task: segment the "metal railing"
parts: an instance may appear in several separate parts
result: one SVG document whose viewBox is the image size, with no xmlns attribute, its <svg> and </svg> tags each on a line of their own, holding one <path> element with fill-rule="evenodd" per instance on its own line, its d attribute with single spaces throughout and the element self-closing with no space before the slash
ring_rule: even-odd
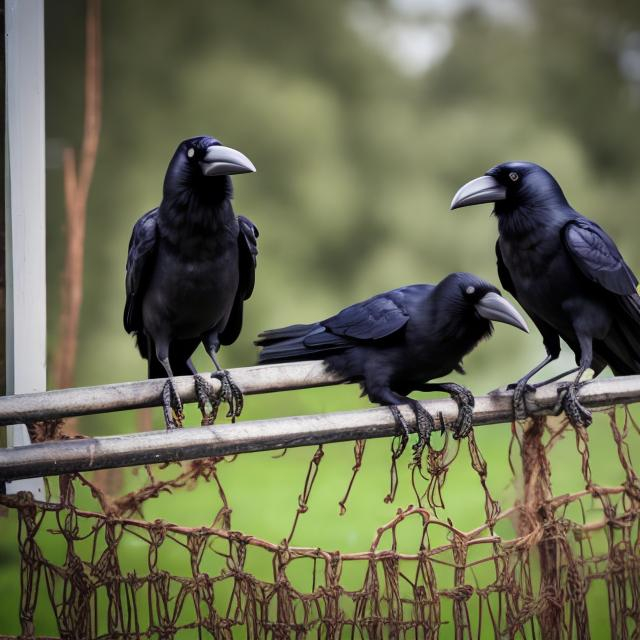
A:
<svg viewBox="0 0 640 640">
<path fill-rule="evenodd" d="M 0 450 L 0 477 L 5 480 L 152 463 L 157 463 L 351 440 L 393 436 L 397 433 L 393 418 L 386 408 L 369 409 L 224 424 L 167 431 L 162 430 L 124 435 L 66 440 Z M 143 381 L 2 397 L 0 401 L 0 424 L 9 424 L 155 406 L 159 406 L 164 379 Z M 297 363 L 234 369 L 229 372 L 246 395 L 340 384 L 342 380 L 326 372 L 321 362 Z M 640 375 L 593 381 L 580 390 L 580 400 L 586 407 L 597 408 L 617 404 L 626 404 L 640 400 Z M 509 390 L 476 397 L 473 422 L 476 426 L 509 422 L 513 419 L 512 394 Z M 557 383 L 540 388 L 526 398 L 530 413 L 552 414 L 557 408 Z M 450 425 L 457 416 L 457 404 L 449 398 L 421 402 L 425 409 L 435 416 L 441 414 L 446 425 Z M 196 399 L 192 376 L 176 377 L 176 387 L 184 402 L 192 402 Z M 409 407 L 402 407 L 403 412 L 410 426 L 415 422 Z M 210 379 L 213 390 L 219 389 L 219 380 Z"/>
</svg>

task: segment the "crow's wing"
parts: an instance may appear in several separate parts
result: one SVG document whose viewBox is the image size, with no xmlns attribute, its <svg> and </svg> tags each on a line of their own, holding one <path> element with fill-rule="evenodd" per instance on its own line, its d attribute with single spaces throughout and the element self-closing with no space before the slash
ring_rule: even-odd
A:
<svg viewBox="0 0 640 640">
<path fill-rule="evenodd" d="M 365 341 L 378 340 L 388 337 L 402 329 L 408 321 L 410 316 L 402 302 L 402 292 L 395 290 L 372 297 L 367 300 L 348 307 L 337 314 L 321 323 L 330 332 L 338 336 Z"/>
<path fill-rule="evenodd" d="M 123 319 L 125 329 L 128 333 L 142 331 L 142 300 L 155 259 L 157 236 L 157 207 L 140 218 L 134 226 L 129 244 L 126 268 L 126 300 Z"/>
<path fill-rule="evenodd" d="M 563 230 L 563 240 L 575 263 L 584 275 L 614 295 L 612 309 L 614 321 L 608 335 L 602 343 L 598 342 L 594 346 L 595 354 L 604 349 L 604 358 L 616 375 L 640 374 L 640 298 L 636 290 L 638 280 L 625 262 L 612 239 L 594 222 L 583 218 L 566 224 Z"/>
<path fill-rule="evenodd" d="M 564 244 L 575 263 L 583 274 L 588 278 L 610 292 L 618 295 L 627 296 L 635 294 L 638 281 L 634 274 L 624 261 L 614 242 L 596 223 L 583 218 L 567 222 L 562 231 L 562 237 Z"/>
<path fill-rule="evenodd" d="M 258 251 L 257 247 L 258 229 L 248 218 L 240 215 L 238 219 L 239 225 L 238 244 L 239 252 L 239 282 L 231 313 L 224 329 L 220 334 L 220 342 L 224 345 L 232 344 L 238 337 L 242 328 L 243 310 L 243 304 L 252 294 L 255 283 L 255 273 Z"/>
<path fill-rule="evenodd" d="M 260 356 L 260 363 L 295 361 L 305 359 L 322 358 L 355 345 L 377 340 L 392 336 L 400 331 L 410 319 L 403 300 L 407 296 L 424 295 L 424 288 L 414 286 L 388 292 L 353 305 L 324 321 L 305 325 L 294 325 L 261 333 L 256 344 L 263 347 Z"/>
</svg>

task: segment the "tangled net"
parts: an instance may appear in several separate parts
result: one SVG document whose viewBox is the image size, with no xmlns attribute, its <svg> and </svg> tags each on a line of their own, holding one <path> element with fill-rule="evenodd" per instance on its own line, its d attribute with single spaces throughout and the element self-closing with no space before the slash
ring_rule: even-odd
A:
<svg viewBox="0 0 640 640">
<path fill-rule="evenodd" d="M 60 503 L 35 503 L 29 494 L 1 498 L 2 504 L 18 513 L 21 566 L 20 638 L 35 638 L 43 602 L 54 610 L 60 638 L 310 638 L 439 638 L 444 633 L 456 638 L 497 637 L 589 638 L 594 631 L 590 626 L 597 588 L 607 604 L 611 637 L 640 639 L 640 484 L 631 462 L 627 438 L 638 429 L 626 407 L 622 426 L 617 422 L 614 408 L 607 411 L 612 435 L 624 480 L 619 486 L 600 486 L 593 481 L 589 460 L 588 433 L 582 428 L 574 431 L 585 488 L 577 493 L 552 496 L 548 452 L 561 435 L 570 435 L 567 425 L 537 417 L 512 427 L 514 450 L 520 449 L 524 490 L 520 501 L 502 511 L 486 487 L 487 466 L 472 436 L 469 440 L 470 459 L 485 494 L 485 523 L 468 532 L 436 517 L 451 456 L 445 451 L 429 451 L 425 472 L 417 466 L 414 472 L 430 480 L 426 492 L 416 495 L 418 505 L 398 510 L 396 516 L 377 530 L 369 550 L 352 554 L 290 545 L 300 515 L 305 513 L 323 453 L 320 446 L 312 458 L 290 535 L 278 545 L 231 529 L 231 511 L 216 469 L 222 459 L 197 460 L 183 467 L 180 475 L 170 480 L 158 480 L 147 466 L 148 481 L 141 490 L 112 501 L 83 475 L 60 477 Z M 222 504 L 210 527 L 190 528 L 162 521 L 146 522 L 141 514 L 145 502 L 159 494 L 206 482 L 213 483 Z M 421 530 L 419 542 L 412 553 L 399 550 L 399 530 L 409 523 Z M 250 571 L 248 557 L 257 552 L 270 554 L 272 576 L 259 578 Z M 81 510 L 73 504 L 78 487 L 89 488 L 100 508 L 94 511 Z M 140 546 L 137 568 L 124 569 L 119 551 L 133 540 Z M 182 554 L 185 570 L 176 576 L 161 568 L 164 553 Z M 54 533 L 64 538 L 64 554 L 48 558 L 42 542 Z M 505 519 L 514 523 L 516 534 L 510 540 L 496 534 L 496 526 Z M 296 588 L 291 573 L 308 573 L 308 589 Z M 354 478 L 362 461 L 364 442 L 356 442 Z M 61 437 L 61 429 L 43 425 L 49 436 Z M 393 457 L 392 487 L 388 499 L 392 499 L 397 481 Z M 361 573 L 345 570 L 356 564 Z M 353 575 L 364 576 L 354 587 L 354 582 Z M 349 490 L 340 504 L 344 510 Z"/>
</svg>

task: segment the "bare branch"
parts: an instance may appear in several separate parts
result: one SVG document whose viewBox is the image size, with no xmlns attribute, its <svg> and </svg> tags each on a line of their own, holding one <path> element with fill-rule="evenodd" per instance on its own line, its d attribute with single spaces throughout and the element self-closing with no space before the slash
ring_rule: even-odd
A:
<svg viewBox="0 0 640 640">
<path fill-rule="evenodd" d="M 77 165 L 76 154 L 73 148 L 68 147 L 63 150 L 63 170 L 66 213 L 67 243 L 64 273 L 62 281 L 62 300 L 59 324 L 59 341 L 53 368 L 54 385 L 60 388 L 70 387 L 73 383 L 77 354 L 78 336 L 83 290 L 83 272 L 87 201 L 96 161 L 101 123 L 101 53 L 100 30 L 100 0 L 87 0 L 85 79 L 85 106 L 84 129 L 79 169 Z"/>
</svg>

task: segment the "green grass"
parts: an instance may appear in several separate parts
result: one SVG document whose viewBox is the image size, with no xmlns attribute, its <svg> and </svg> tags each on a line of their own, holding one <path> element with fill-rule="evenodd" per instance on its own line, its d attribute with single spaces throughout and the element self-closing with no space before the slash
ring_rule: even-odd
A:
<svg viewBox="0 0 640 640">
<path fill-rule="evenodd" d="M 307 512 L 301 515 L 291 544 L 347 553 L 368 550 L 378 527 L 392 519 L 399 510 L 419 501 L 412 487 L 409 470 L 410 446 L 399 464 L 399 490 L 393 505 L 382 501 L 389 488 L 389 439 L 368 440 L 361 470 L 355 482 L 344 516 L 339 515 L 338 503 L 346 490 L 353 463 L 353 443 L 326 444 Z M 219 464 L 219 476 L 232 509 L 232 529 L 277 543 L 288 536 L 314 447 L 288 450 L 284 456 L 270 452 L 247 454 Z M 443 521 L 449 519 L 459 530 L 469 530 L 484 522 L 484 496 L 478 477 L 471 467 L 466 441 L 462 443 L 446 479 L 443 494 L 445 507 L 434 514 Z M 221 504 L 214 484 L 200 482 L 197 487 L 163 494 L 144 505 L 144 517 L 150 521 L 160 519 L 186 526 L 210 526 Z M 245 419 L 300 412 L 316 412 L 344 407 L 367 406 L 367 402 L 355 398 L 356 389 L 347 386 L 335 388 L 248 398 Z M 505 508 L 513 504 L 519 492 L 519 479 L 514 479 L 507 460 L 511 433 L 507 424 L 477 428 L 476 439 L 489 467 L 488 485 L 493 497 Z M 15 513 L 0 521 L 0 590 L 5 596 L 0 612 L 0 631 L 11 635 L 19 632 L 18 610 L 20 594 L 19 567 Z M 589 431 L 593 481 L 602 485 L 619 484 L 624 478 L 606 416 L 598 415 Z M 584 488 L 573 432 L 569 429 L 551 453 L 553 487 L 555 496 Z M 131 534 L 124 534 L 117 551 L 122 572 L 147 573 L 148 544 Z M 191 576 L 188 551 L 174 541 L 166 541 L 160 548 L 158 566 L 174 575 Z M 602 582 L 594 582 L 589 595 L 590 623 L 595 636 L 608 625 L 607 593 Z M 57 564 L 64 562 L 65 544 L 63 537 L 44 531 L 57 528 L 53 516 L 48 515 L 38 539 L 46 559 Z M 397 547 L 400 552 L 416 553 L 422 533 L 419 517 L 406 519 L 397 529 Z M 300 558 L 289 566 L 286 573 L 293 586 L 303 592 L 312 590 L 313 561 Z M 272 554 L 250 547 L 245 567 L 262 580 L 273 579 Z M 42 589 L 36 616 L 37 634 L 58 634 L 47 597 Z M 347 589 L 361 588 L 367 563 L 357 561 L 344 563 L 340 583 Z M 224 558 L 213 552 L 226 550 L 226 543 L 216 542 L 204 555 L 201 567 L 210 575 L 218 575 L 225 566 Z M 483 563 L 466 572 L 465 582 L 487 584 L 495 577 L 492 563 Z M 453 573 L 451 567 L 435 565 L 439 588 L 451 588 Z M 147 474 L 124 471 L 125 491 L 142 485 Z M 432 547 L 447 542 L 446 530 L 430 524 L 429 541 Z M 216 592 L 218 610 L 223 612 L 230 593 L 230 580 Z M 489 544 L 470 548 L 468 562 L 478 560 L 490 554 Z M 507 539 L 514 536 L 514 522 L 506 520 L 499 523 L 495 532 Z M 598 503 L 587 500 L 586 520 L 593 521 L 603 517 Z M 86 508 L 96 508 L 87 490 L 78 490 L 76 504 Z M 640 455 L 640 440 L 634 432 L 628 438 L 632 457 Z M 180 470 L 176 465 L 157 471 L 158 477 L 173 477 Z M 76 545 L 79 554 L 91 557 L 90 539 Z M 606 549 L 603 535 L 595 535 L 594 552 Z M 478 603 L 475 597 L 468 603 L 473 621 L 477 620 Z M 566 517 L 580 521 L 582 517 L 576 506 L 567 510 Z M 402 568 L 408 576 L 415 572 L 415 563 L 405 562 Z M 379 548 L 390 548 L 391 535 L 383 535 Z M 443 616 L 450 619 L 450 604 L 443 598 Z M 322 563 L 317 564 L 316 584 L 322 584 Z M 197 424 L 196 413 L 189 409 L 188 423 Z M 442 629 L 442 637 L 447 637 L 453 628 L 449 624 Z M 98 537 L 98 553 L 105 547 L 102 533 Z M 512 455 L 516 470 L 519 466 L 517 447 Z M 187 608 L 181 621 L 194 614 Z M 423 491 L 427 482 L 420 480 L 418 487 Z M 484 617 L 484 630 L 489 630 L 488 618 Z M 440 436 L 434 436 L 434 445 L 440 445 Z M 439 559 L 453 560 L 449 552 Z M 410 593 L 405 583 L 403 596 Z M 345 611 L 353 607 L 345 601 Z M 106 593 L 100 599 L 106 606 Z"/>
</svg>

